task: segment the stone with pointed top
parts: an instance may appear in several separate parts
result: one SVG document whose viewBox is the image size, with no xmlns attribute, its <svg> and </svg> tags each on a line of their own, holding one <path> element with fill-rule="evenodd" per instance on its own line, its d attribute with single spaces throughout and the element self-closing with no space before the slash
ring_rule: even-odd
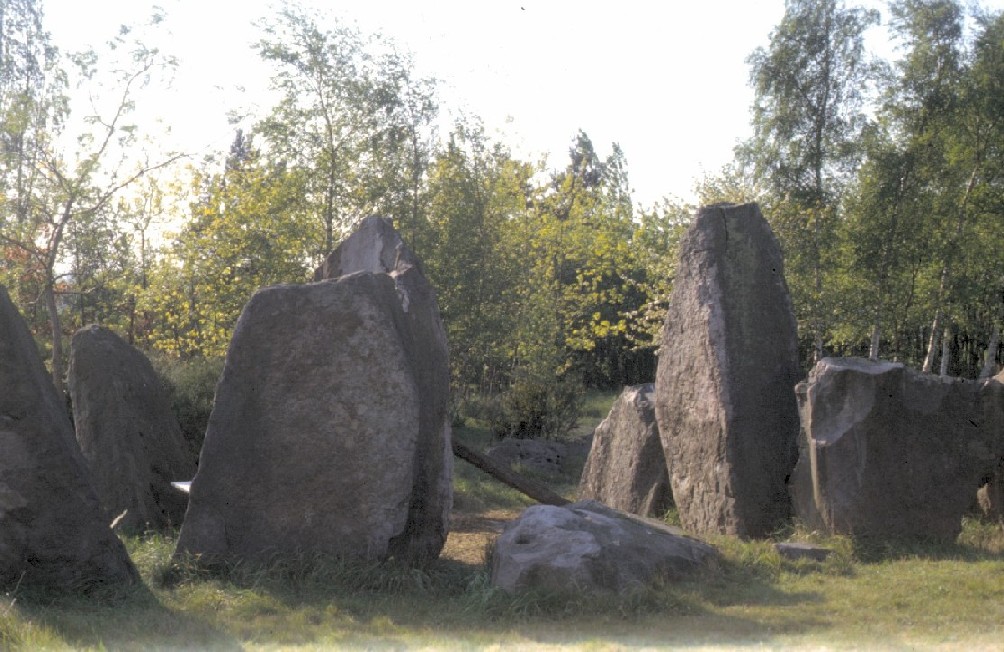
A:
<svg viewBox="0 0 1004 652">
<path fill-rule="evenodd" d="M 171 488 L 171 482 L 191 478 L 196 471 L 195 456 L 184 439 L 166 391 L 148 359 L 142 353 L 105 327 L 93 325 L 79 330 L 72 337 L 68 381 L 77 439 L 102 503 L 111 514 L 124 514 L 118 526 L 126 532 L 141 532 L 147 529 L 158 530 L 181 525 L 187 505 L 187 497 Z"/>
<path fill-rule="evenodd" d="M 643 516 L 661 517 L 672 504 L 668 466 L 655 419 L 653 398 L 654 384 L 648 384 L 625 387 L 612 406 L 608 415 L 595 429 L 590 452 L 582 472 L 578 493 L 579 500 L 594 499 L 616 509 Z"/>
<path fill-rule="evenodd" d="M 122 544 L 110 528 L 110 516 L 102 508 L 76 441 L 66 408 L 44 367 L 34 341 L 4 288 L 0 285 L 0 586 L 36 586 L 67 592 L 85 591 L 103 586 L 135 583 L 140 579 Z"/>
</svg>

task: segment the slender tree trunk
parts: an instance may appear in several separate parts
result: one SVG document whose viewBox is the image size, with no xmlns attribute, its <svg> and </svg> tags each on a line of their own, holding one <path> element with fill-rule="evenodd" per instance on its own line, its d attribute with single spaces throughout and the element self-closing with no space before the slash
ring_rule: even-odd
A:
<svg viewBox="0 0 1004 652">
<path fill-rule="evenodd" d="M 991 336 L 990 341 L 984 354 L 984 364 L 978 378 L 980 380 L 985 380 L 993 376 L 996 369 L 996 358 L 1000 343 L 1000 329 L 999 325 L 995 325 Z"/>
<path fill-rule="evenodd" d="M 823 327 L 821 314 L 822 288 L 822 264 L 820 258 L 820 234 L 821 230 L 820 219 L 821 207 L 817 207 L 814 223 L 814 246 L 815 250 L 814 271 L 814 281 L 815 297 L 813 310 L 814 314 L 814 363 L 819 362 L 823 356 Z"/>
<path fill-rule="evenodd" d="M 334 210 L 334 175 L 333 172 L 329 175 L 329 182 L 325 197 L 324 217 L 325 235 L 325 250 L 324 257 L 334 249 L 333 238 Z"/>
<path fill-rule="evenodd" d="M 959 213 L 955 232 L 945 252 L 937 299 L 935 317 L 933 321 L 931 334 L 923 368 L 923 373 L 930 373 L 933 366 L 937 336 L 943 317 L 943 307 L 952 270 L 956 248 L 961 244 L 968 212 L 968 203 L 978 178 L 980 167 L 979 159 L 973 168 L 964 193 L 959 205 Z"/>
<path fill-rule="evenodd" d="M 944 377 L 948 375 L 948 371 L 951 355 L 951 331 L 950 327 L 946 326 L 942 335 L 942 351 L 940 367 L 940 376 Z"/>
<path fill-rule="evenodd" d="M 937 309 L 931 326 L 930 337 L 928 343 L 926 355 L 922 368 L 922 373 L 930 373 L 932 372 L 939 333 L 941 329 L 941 324 L 943 317 L 942 311 L 940 305 Z"/>
<path fill-rule="evenodd" d="M 881 322 L 886 294 L 888 290 L 890 271 L 895 265 L 896 253 L 895 238 L 896 240 L 902 198 L 905 193 L 907 179 L 913 168 L 909 166 L 900 180 L 898 191 L 897 200 L 893 208 L 890 221 L 883 244 L 881 267 L 879 272 L 877 297 L 874 309 L 874 320 L 869 355 L 870 360 L 878 360 L 881 341 Z"/>
<path fill-rule="evenodd" d="M 62 326 L 58 311 L 54 283 L 51 279 L 46 282 L 43 292 L 51 329 L 52 343 L 51 372 L 54 384 L 61 395 L 64 391 L 63 350 L 62 341 Z"/>
<path fill-rule="evenodd" d="M 61 217 L 55 224 L 49 240 L 44 263 L 46 278 L 43 290 L 45 304 L 48 313 L 52 338 L 52 347 L 51 370 L 54 384 L 61 395 L 64 390 L 64 379 L 62 333 L 62 326 L 58 311 L 56 299 L 56 281 L 55 268 L 65 229 L 73 216 L 74 199 L 70 198 L 63 207 Z"/>
<path fill-rule="evenodd" d="M 881 333 L 879 318 L 876 316 L 872 332 L 869 353 L 869 359 L 876 362 L 879 358 L 879 352 Z"/>
</svg>

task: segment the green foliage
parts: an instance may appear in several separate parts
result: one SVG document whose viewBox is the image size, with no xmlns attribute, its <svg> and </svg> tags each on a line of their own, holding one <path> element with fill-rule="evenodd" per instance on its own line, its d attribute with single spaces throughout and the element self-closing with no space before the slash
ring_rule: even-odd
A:
<svg viewBox="0 0 1004 652">
<path fill-rule="evenodd" d="M 559 439 L 567 437 L 576 426 L 584 390 L 582 383 L 571 373 L 558 378 L 544 374 L 536 375 L 521 367 L 507 390 L 499 400 L 499 408 L 491 420 L 492 431 L 499 438 L 511 437 L 518 438 L 542 438 Z"/>
<path fill-rule="evenodd" d="M 223 357 L 240 312 L 255 291 L 265 286 L 306 281 L 311 273 L 311 252 L 317 251 L 322 234 L 301 203 L 301 177 L 266 161 L 240 131 L 223 172 L 208 176 L 197 172 L 192 183 L 198 198 L 191 206 L 192 217 L 164 255 L 150 270 L 148 286 L 139 295 L 139 309 L 150 316 L 152 326 L 147 339 L 154 348 L 182 356 Z"/>
<path fill-rule="evenodd" d="M 429 154 L 427 131 L 437 113 L 433 81 L 414 77 L 409 57 L 398 52 L 393 44 L 376 37 L 368 38 L 357 30 L 337 22 L 330 28 L 325 26 L 326 17 L 292 5 L 280 11 L 278 16 L 262 22 L 265 37 L 255 46 L 263 60 L 275 66 L 271 83 L 283 96 L 256 130 L 268 142 L 270 151 L 290 169 L 303 175 L 302 189 L 309 211 L 323 228 L 321 248 L 311 254 L 327 254 L 357 219 L 378 211 L 390 211 L 402 223 L 413 229 L 421 216 L 420 184 Z"/>
<path fill-rule="evenodd" d="M 753 109 L 754 138 L 748 151 L 760 175 L 768 180 L 774 192 L 808 207 L 827 204 L 833 199 L 847 173 L 847 165 L 854 162 L 855 144 L 863 127 L 862 106 L 874 68 L 865 58 L 863 35 L 866 29 L 879 21 L 879 12 L 845 7 L 836 0 L 788 0 L 783 20 L 772 31 L 768 48 L 759 48 L 748 58 L 756 99 Z"/>
<path fill-rule="evenodd" d="M 474 394 L 494 394 L 507 383 L 513 347 L 513 303 L 520 284 L 525 280 L 511 234 L 514 220 L 525 211 L 527 188 L 534 173 L 533 167 L 514 160 L 502 146 L 489 144 L 480 125 L 457 124 L 445 148 L 436 155 L 429 173 L 428 190 L 429 218 L 415 240 L 431 282 L 437 289 L 437 297 L 451 347 L 451 360 L 454 388 L 462 402 Z"/>
<path fill-rule="evenodd" d="M 194 357 L 182 360 L 163 353 L 151 355 L 151 361 L 168 390 L 173 410 L 186 440 L 195 454 L 200 451 L 214 403 L 216 385 L 222 373 L 224 359 L 220 358 L 210 358 Z"/>
<path fill-rule="evenodd" d="M 947 338 L 942 372 L 973 377 L 983 368 L 984 347 L 1004 316 L 1004 276 L 995 251 L 1000 250 L 1001 162 L 999 146 L 1004 122 L 1000 100 L 1004 73 L 1001 15 L 976 12 L 971 18 L 955 0 L 906 0 L 892 4 L 890 27 L 904 55 L 892 66 L 873 63 L 863 49 L 863 32 L 876 22 L 876 12 L 846 8 L 838 2 L 789 2 L 767 48 L 758 49 L 749 59 L 756 98 L 753 115 L 754 137 L 738 149 L 739 164 L 705 188 L 701 198 L 757 198 L 781 242 L 806 364 L 822 354 L 894 358 L 933 372 L 942 337 Z"/>
<path fill-rule="evenodd" d="M 859 141 L 865 124 L 863 105 L 876 68 L 864 56 L 864 31 L 879 19 L 878 12 L 846 8 L 835 0 L 816 1 L 789 0 L 783 19 L 772 31 L 769 48 L 759 48 L 748 58 L 756 97 L 753 109 L 754 137 L 739 149 L 740 157 L 750 164 L 770 196 L 768 216 L 784 251 L 786 271 L 802 333 L 809 335 L 813 360 L 822 356 L 825 335 L 832 324 L 832 282 L 839 202 L 843 188 L 860 157 Z"/>
</svg>

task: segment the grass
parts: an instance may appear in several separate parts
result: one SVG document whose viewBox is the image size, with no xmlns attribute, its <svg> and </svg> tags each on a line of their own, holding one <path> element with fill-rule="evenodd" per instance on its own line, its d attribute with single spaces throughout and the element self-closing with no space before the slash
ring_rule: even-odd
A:
<svg viewBox="0 0 1004 652">
<path fill-rule="evenodd" d="M 617 599 L 585 596 L 571 599 L 542 595 L 510 596 L 491 587 L 484 553 L 505 522 L 531 503 L 458 460 L 455 477 L 457 501 L 450 538 L 440 560 L 421 570 L 390 564 L 352 564 L 316 558 L 265 567 L 236 567 L 212 573 L 171 559 L 176 537 L 158 534 L 127 538 L 126 544 L 143 577 L 144 586 L 97 599 L 69 598 L 15 591 L 0 599 L 0 649 L 158 649 L 265 650 L 288 649 L 561 649 L 614 650 L 684 646 L 697 649 L 757 646 L 778 649 L 1001 649 L 1004 638 L 1004 527 L 968 518 L 957 542 L 949 545 L 867 546 L 843 537 L 823 537 L 796 527 L 778 534 L 778 539 L 812 541 L 836 551 L 824 562 L 784 561 L 769 542 L 743 542 L 722 537 L 712 541 L 724 554 L 721 568 L 701 578 Z M 487 446 L 491 437 L 474 426 L 458 431 L 468 444 Z M 572 498 L 574 482 L 552 477 L 552 487 Z"/>
</svg>

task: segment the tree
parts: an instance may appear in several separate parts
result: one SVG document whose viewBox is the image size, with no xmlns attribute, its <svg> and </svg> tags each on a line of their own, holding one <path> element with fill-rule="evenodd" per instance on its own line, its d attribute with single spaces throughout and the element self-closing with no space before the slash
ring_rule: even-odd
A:
<svg viewBox="0 0 1004 652">
<path fill-rule="evenodd" d="M 265 160 L 248 137 L 238 130 L 222 173 L 195 172 L 193 184 L 197 198 L 191 205 L 191 218 L 153 269 L 148 290 L 141 293 L 139 309 L 151 315 L 150 343 L 156 348 L 182 356 L 223 357 L 239 315 L 254 292 L 264 286 L 309 280 L 313 252 L 317 252 L 323 234 L 303 203 L 299 174 Z"/>
<path fill-rule="evenodd" d="M 16 112 L 20 116 L 31 115 L 30 128 L 21 129 L 16 167 L 29 169 L 27 177 L 18 172 L 17 220 L 3 224 L 2 238 L 8 247 L 18 250 L 24 268 L 33 276 L 48 318 L 52 346 L 51 371 L 56 387 L 62 391 L 64 379 L 63 328 L 58 295 L 68 286 L 60 266 L 64 261 L 66 241 L 75 234 L 91 236 L 102 213 L 110 208 L 119 192 L 148 173 L 174 162 L 180 155 L 168 155 L 158 162 L 130 159 L 130 148 L 138 142 L 137 126 L 128 122 L 137 91 L 148 83 L 151 75 L 172 65 L 172 60 L 132 39 L 130 30 L 124 27 L 109 44 L 110 57 L 117 52 L 126 52 L 127 64 L 111 74 L 111 88 L 94 88 L 103 81 L 95 72 L 100 59 L 93 50 L 72 56 L 77 82 L 77 98 L 89 95 L 92 103 L 78 124 L 69 122 L 71 116 L 64 83 L 65 76 L 57 61 L 36 73 L 57 89 L 45 95 L 28 97 L 22 92 L 20 103 L 31 110 Z M 75 151 L 65 154 L 57 146 L 69 142 L 67 128 L 76 129 Z M 45 53 L 52 52 L 45 37 L 40 46 Z M 159 23 L 161 18 L 155 14 L 151 23 Z"/>
<path fill-rule="evenodd" d="M 451 348 L 454 392 L 461 403 L 475 394 L 493 394 L 508 382 L 513 342 L 512 304 L 523 276 L 511 233 L 512 225 L 526 209 L 528 191 L 535 169 L 531 165 L 514 160 L 503 146 L 488 142 L 481 124 L 457 122 L 442 150 L 436 154 L 430 168 L 428 188 L 428 223 L 420 237 L 426 243 L 422 257 L 437 295 Z"/>
<path fill-rule="evenodd" d="M 827 291 L 824 279 L 833 263 L 829 256 L 834 238 L 837 208 L 842 189 L 858 160 L 860 135 L 865 123 L 862 109 L 875 68 L 865 58 L 863 33 L 878 20 L 878 12 L 847 8 L 835 0 L 787 0 L 784 17 L 772 32 L 768 49 L 759 48 L 748 58 L 755 95 L 752 120 L 755 134 L 738 152 L 751 165 L 767 190 L 775 197 L 772 218 L 788 262 L 789 280 L 798 305 L 807 307 L 807 313 L 799 319 L 811 333 L 813 358 L 823 356 Z"/>
<path fill-rule="evenodd" d="M 43 16 L 41 6 L 32 0 L 8 0 L 0 4 L 0 137 L 2 141 L 2 170 L 0 174 L 0 188 L 6 209 L 1 220 L 22 223 L 28 218 L 31 189 L 37 176 L 37 153 L 44 150 L 53 130 L 57 129 L 66 116 L 66 77 L 58 65 L 58 53 L 43 28 Z"/>
<path fill-rule="evenodd" d="M 922 371 L 932 372 L 939 334 L 943 336 L 941 374 L 948 372 L 948 327 L 943 325 L 950 312 L 953 299 L 958 304 L 966 251 L 964 245 L 981 215 L 977 203 L 981 195 L 994 186 L 999 169 L 993 159 L 999 156 L 999 143 L 1004 131 L 1004 113 L 999 97 L 1004 89 L 1000 19 L 986 21 L 972 51 L 967 53 L 961 49 L 963 9 L 949 0 L 928 1 L 910 0 L 893 7 L 904 31 L 912 36 L 913 59 L 918 61 L 918 67 L 935 62 L 934 85 L 920 88 L 928 91 L 927 99 L 933 118 L 916 127 L 915 133 L 940 152 L 936 173 L 927 179 L 941 189 L 934 213 L 942 217 L 933 233 L 940 267 L 933 308 L 934 314 Z"/>
<path fill-rule="evenodd" d="M 429 84 L 412 78 L 408 59 L 377 39 L 366 39 L 357 31 L 339 24 L 330 29 L 321 28 L 320 19 L 297 8 L 286 8 L 275 21 L 266 22 L 265 37 L 257 46 L 261 58 L 276 65 L 273 85 L 281 94 L 281 100 L 257 129 L 267 142 L 269 154 L 294 169 L 311 172 L 304 176 L 306 196 L 324 227 L 323 252 L 330 251 L 351 224 L 375 207 L 395 206 L 386 196 L 403 189 L 389 188 L 379 180 L 409 178 L 413 205 L 416 200 L 424 155 L 420 130 L 430 123 L 436 109 Z"/>
<path fill-rule="evenodd" d="M 414 76 L 411 58 L 392 50 L 381 59 L 381 93 L 388 109 L 378 115 L 380 123 L 374 136 L 370 139 L 365 159 L 369 164 L 361 168 L 357 178 L 356 204 L 361 213 L 391 216 L 403 240 L 421 257 L 428 243 L 421 241 L 422 225 L 427 217 L 426 177 L 434 149 L 435 131 L 434 124 L 438 111 L 435 80 Z"/>
</svg>

